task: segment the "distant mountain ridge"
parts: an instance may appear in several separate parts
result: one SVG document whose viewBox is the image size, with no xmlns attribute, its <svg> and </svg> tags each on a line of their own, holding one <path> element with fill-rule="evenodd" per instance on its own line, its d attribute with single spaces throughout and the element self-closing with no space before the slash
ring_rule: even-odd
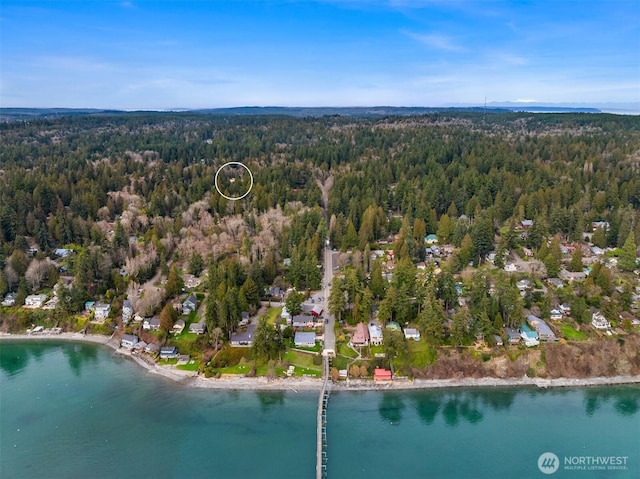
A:
<svg viewBox="0 0 640 479">
<path fill-rule="evenodd" d="M 130 111 L 113 109 L 75 108 L 0 108 L 0 122 L 17 121 L 78 116 L 101 115 L 116 115 L 182 113 L 237 116 L 252 115 L 277 115 L 297 117 L 311 117 L 334 116 L 357 117 L 410 116 L 447 112 L 484 112 L 496 114 L 514 112 L 551 113 L 602 113 L 601 109 L 590 107 L 574 107 L 521 103 L 523 104 L 491 105 L 486 107 L 480 106 L 422 107 L 404 107 L 386 106 L 364 107 L 306 107 L 252 106 L 221 108 L 197 109 L 141 110 Z"/>
</svg>

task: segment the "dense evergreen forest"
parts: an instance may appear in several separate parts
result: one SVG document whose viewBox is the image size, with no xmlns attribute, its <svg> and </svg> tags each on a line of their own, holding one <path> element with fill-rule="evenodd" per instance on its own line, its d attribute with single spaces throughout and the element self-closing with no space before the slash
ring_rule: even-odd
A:
<svg viewBox="0 0 640 479">
<path fill-rule="evenodd" d="M 502 267 L 513 248 L 528 248 L 555 277 L 563 261 L 556 251 L 560 244 L 588 240 L 603 248 L 634 249 L 640 240 L 640 117 L 602 114 L 548 114 L 459 112 L 383 118 L 254 116 L 218 116 L 192 113 L 104 114 L 0 123 L 0 296 L 16 291 L 19 297 L 50 288 L 70 276 L 58 307 L 62 315 L 80 311 L 87 299 L 104 298 L 119 306 L 150 280 L 163 279 L 160 295 L 146 290 L 136 307 L 146 315 L 163 312 L 169 324 L 172 314 L 165 301 L 180 294 L 182 272 L 198 276 L 206 267 L 207 318 L 211 326 L 229 334 L 239 321 L 241 311 L 255 309 L 270 287 L 316 289 L 321 281 L 318 267 L 326 238 L 336 250 L 352 252 L 341 265 L 353 266 L 333 286 L 345 301 L 333 301 L 332 309 L 353 321 L 366 320 L 377 308 L 382 318 L 414 322 L 434 337 L 444 337 L 445 312 L 455 307 L 454 275 L 483 265 L 489 253 L 496 253 L 495 266 Z M 499 332 L 501 320 L 507 323 L 518 298 L 508 301 L 514 285 L 496 275 L 497 298 L 489 300 L 490 281 L 477 280 L 471 311 L 479 326 L 462 317 L 452 320 L 462 328 L 460 340 L 475 331 Z M 254 187 L 244 199 L 230 202 L 216 191 L 213 180 L 220 166 L 231 161 L 244 163 L 254 175 Z M 430 288 L 416 279 L 416 264 L 428 259 L 423 239 L 430 234 L 456 250 L 438 266 L 445 270 Z M 382 280 L 382 263 L 370 260 L 373 250 L 393 246 L 396 269 L 391 282 Z M 600 287 L 588 305 L 598 305 L 619 285 L 609 278 L 591 277 Z M 517 230 L 523 219 L 533 221 L 525 236 Z M 630 308 L 621 298 L 616 310 Z"/>
</svg>

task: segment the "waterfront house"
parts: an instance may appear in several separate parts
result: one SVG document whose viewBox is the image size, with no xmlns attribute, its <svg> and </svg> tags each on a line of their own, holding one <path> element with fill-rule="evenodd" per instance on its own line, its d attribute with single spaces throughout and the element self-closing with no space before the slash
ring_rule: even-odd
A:
<svg viewBox="0 0 640 479">
<path fill-rule="evenodd" d="M 123 303 L 122 312 L 122 319 L 125 324 L 126 324 L 130 321 L 132 317 L 134 312 L 132 304 L 127 298 Z"/>
<path fill-rule="evenodd" d="M 40 295 L 28 295 L 25 299 L 25 307 L 32 308 L 41 308 L 43 304 L 46 300 L 47 296 L 43 294 L 38 294 Z"/>
<path fill-rule="evenodd" d="M 524 342 L 526 347 L 531 347 L 539 345 L 539 336 L 537 332 L 533 330 L 525 323 L 521 324 L 520 335 Z"/>
<path fill-rule="evenodd" d="M 254 324 L 248 326 L 245 332 L 238 333 L 232 334 L 230 342 L 231 346 L 236 347 L 251 347 L 253 343 L 254 337 L 254 332 L 256 325 L 252 325 Z"/>
<path fill-rule="evenodd" d="M 379 346 L 383 344 L 383 335 L 382 330 L 379 326 L 374 323 L 369 323 L 368 328 L 369 332 L 370 344 L 373 346 Z"/>
<path fill-rule="evenodd" d="M 101 302 L 97 302 L 93 304 L 94 318 L 96 320 L 103 320 L 107 319 L 111 309 L 111 305 Z"/>
<path fill-rule="evenodd" d="M 406 339 L 411 339 L 415 341 L 420 341 L 420 333 L 417 329 L 413 328 L 405 328 L 404 333 Z"/>
<path fill-rule="evenodd" d="M 600 311 L 596 311 L 592 313 L 592 321 L 591 323 L 593 327 L 599 330 L 606 330 L 611 328 L 611 324 L 604 316 Z"/>
<path fill-rule="evenodd" d="M 184 314 L 188 314 L 196 310 L 198 305 L 198 301 L 196 296 L 192 293 L 182 304 L 183 315 Z"/>
<path fill-rule="evenodd" d="M 182 333 L 184 331 L 185 325 L 185 321 L 181 319 L 180 319 L 175 322 L 175 323 L 172 328 L 172 332 L 174 335 L 178 335 Z"/>
<path fill-rule="evenodd" d="M 374 383 L 381 383 L 388 382 L 392 381 L 392 372 L 389 370 L 381 368 L 375 368 L 374 371 Z"/>
<path fill-rule="evenodd" d="M 178 357 L 178 353 L 177 349 L 174 345 L 173 347 L 162 347 L 160 350 L 160 358 L 163 359 L 174 359 Z"/>
<path fill-rule="evenodd" d="M 153 343 L 148 343 L 144 348 L 144 352 L 148 354 L 154 354 L 158 353 L 159 349 L 159 347 L 157 344 Z"/>
<path fill-rule="evenodd" d="M 352 337 L 351 342 L 352 346 L 357 347 L 363 347 L 369 345 L 369 332 L 366 323 L 357 323 L 356 330 Z"/>
<path fill-rule="evenodd" d="M 315 347 L 315 341 L 316 337 L 314 332 L 295 332 L 294 343 L 296 347 Z"/>
<path fill-rule="evenodd" d="M 539 340 L 550 341 L 556 341 L 557 338 L 549 326 L 542 319 L 537 317 L 533 315 L 527 315 L 527 321 L 529 325 L 533 327 L 538 334 Z"/>
<path fill-rule="evenodd" d="M 139 339 L 138 336 L 129 334 L 124 334 L 121 339 L 121 347 L 127 348 L 128 349 L 132 349 L 135 345 L 139 343 Z"/>
</svg>

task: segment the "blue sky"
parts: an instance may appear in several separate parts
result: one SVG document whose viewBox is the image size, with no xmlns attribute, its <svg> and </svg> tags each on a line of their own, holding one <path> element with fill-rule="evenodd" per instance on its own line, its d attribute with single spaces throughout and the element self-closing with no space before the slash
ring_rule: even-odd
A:
<svg viewBox="0 0 640 479">
<path fill-rule="evenodd" d="M 0 106 L 29 107 L 85 107 L 131 109 L 199 108 L 253 105 L 314 106 L 434 106 L 507 101 L 535 101 L 547 103 L 640 103 L 640 1 L 523 1 L 519 2 L 434 0 L 212 1 L 179 2 L 163 1 L 0 1 Z"/>
</svg>

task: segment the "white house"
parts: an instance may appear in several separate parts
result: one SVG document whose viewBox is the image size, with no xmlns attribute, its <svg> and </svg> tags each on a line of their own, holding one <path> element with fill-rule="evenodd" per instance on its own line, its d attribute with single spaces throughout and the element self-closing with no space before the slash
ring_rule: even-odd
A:
<svg viewBox="0 0 640 479">
<path fill-rule="evenodd" d="M 131 319 L 133 315 L 134 310 L 133 309 L 132 303 L 127 299 L 123 301 L 122 314 L 122 319 L 125 324 L 129 322 Z"/>
<path fill-rule="evenodd" d="M 103 320 L 107 318 L 111 310 L 111 306 L 112 305 L 100 302 L 96 302 L 93 306 L 94 314 L 94 319 L 99 320 Z"/>
<path fill-rule="evenodd" d="M 592 321 L 591 323 L 594 328 L 601 330 L 606 330 L 612 327 L 611 325 L 603 315 L 601 312 L 597 311 L 592 314 Z"/>
<path fill-rule="evenodd" d="M 139 342 L 139 338 L 135 335 L 128 334 L 124 334 L 121 340 L 121 346 L 128 349 L 131 349 Z"/>
<path fill-rule="evenodd" d="M 144 319 L 143 324 L 143 329 L 151 331 L 159 331 L 160 327 L 160 321 L 159 317 L 155 316 L 153 317 Z"/>
<path fill-rule="evenodd" d="M 15 305 L 17 295 L 14 293 L 8 293 L 5 297 L 1 304 L 4 306 L 9 307 Z"/>
<path fill-rule="evenodd" d="M 39 294 L 41 295 L 28 295 L 25 299 L 25 306 L 31 308 L 41 308 L 43 304 L 46 300 L 47 296 L 43 294 Z"/>
<path fill-rule="evenodd" d="M 517 268 L 515 264 L 511 263 L 507 263 L 504 267 L 504 271 L 507 272 L 517 272 Z"/>
<path fill-rule="evenodd" d="M 370 345 L 375 346 L 379 346 L 383 344 L 383 335 L 381 327 L 373 323 L 369 323 L 368 327 L 370 340 Z"/>
<path fill-rule="evenodd" d="M 561 310 L 558 308 L 553 308 L 550 313 L 550 319 L 556 321 L 560 320 L 563 318 L 563 314 Z"/>
<path fill-rule="evenodd" d="M 420 341 L 420 333 L 417 329 L 413 328 L 405 328 L 404 333 L 406 339 L 412 339 L 416 341 Z"/>
</svg>

